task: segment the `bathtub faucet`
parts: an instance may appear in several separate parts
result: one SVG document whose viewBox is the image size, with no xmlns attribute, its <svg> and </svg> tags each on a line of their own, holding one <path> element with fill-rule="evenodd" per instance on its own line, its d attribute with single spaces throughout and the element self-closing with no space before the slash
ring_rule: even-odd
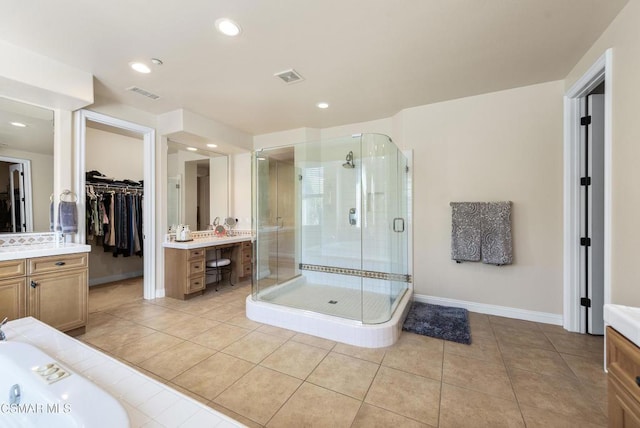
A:
<svg viewBox="0 0 640 428">
<path fill-rule="evenodd" d="M 0 341 L 6 341 L 6 336 L 4 332 L 3 332 L 1 328 L 7 323 L 8 319 L 6 316 L 3 321 L 0 324 Z"/>
</svg>

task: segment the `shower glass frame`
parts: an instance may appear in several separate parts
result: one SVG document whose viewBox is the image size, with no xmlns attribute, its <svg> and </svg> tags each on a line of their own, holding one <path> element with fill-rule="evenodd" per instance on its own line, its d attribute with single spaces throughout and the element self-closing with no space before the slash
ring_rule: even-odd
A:
<svg viewBox="0 0 640 428">
<path fill-rule="evenodd" d="M 408 237 L 408 161 L 390 138 L 381 134 L 358 134 L 347 137 L 264 149 L 252 154 L 252 195 L 253 227 L 256 237 L 252 283 L 252 298 L 257 301 L 264 301 L 359 321 L 366 324 L 375 324 L 388 321 L 405 292 L 410 287 Z M 308 294 L 294 300 L 291 289 L 303 290 Z"/>
</svg>

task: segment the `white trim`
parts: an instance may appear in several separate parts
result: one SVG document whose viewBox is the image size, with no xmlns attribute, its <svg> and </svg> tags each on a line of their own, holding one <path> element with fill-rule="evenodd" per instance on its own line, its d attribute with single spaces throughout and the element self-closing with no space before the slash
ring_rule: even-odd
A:
<svg viewBox="0 0 640 428">
<path fill-rule="evenodd" d="M 563 315 L 521 309 L 502 306 L 479 303 L 453 299 L 418 294 L 414 294 L 413 300 L 424 303 L 436 304 L 446 306 L 464 308 L 472 312 L 480 313 L 504 317 L 524 320 L 548 324 L 559 325 L 563 324 Z"/>
<path fill-rule="evenodd" d="M 611 289 L 611 252 L 612 158 L 612 98 L 613 94 L 612 49 L 607 49 L 580 79 L 574 83 L 566 93 L 564 99 L 564 170 L 563 185 L 564 189 L 563 236 L 563 300 L 564 328 L 570 331 L 585 333 L 586 329 L 583 320 L 584 315 L 579 304 L 580 293 L 579 272 L 580 259 L 578 244 L 580 236 L 579 225 L 577 221 L 579 210 L 579 193 L 578 189 L 579 175 L 579 144 L 580 140 L 579 113 L 579 99 L 585 96 L 604 80 L 605 84 L 604 139 L 604 179 L 605 183 L 604 196 L 604 304 L 610 303 Z"/>
<path fill-rule="evenodd" d="M 78 196 L 78 207 L 80 215 L 78 217 L 78 232 L 77 236 L 78 242 L 85 242 L 85 218 L 84 214 L 85 206 L 85 183 L 86 125 L 88 120 L 136 133 L 143 137 L 144 151 L 144 191 L 146 196 L 143 200 L 143 211 L 144 295 L 144 299 L 153 299 L 158 297 L 155 285 L 156 235 L 155 214 L 156 210 L 155 185 L 155 129 L 126 121 L 95 112 L 83 109 L 75 112 L 76 133 L 75 168 L 76 174 L 75 191 Z"/>
<path fill-rule="evenodd" d="M 89 280 L 89 287 L 108 283 L 118 281 L 124 280 L 132 278 L 140 277 L 144 275 L 144 271 L 136 271 L 134 272 L 129 272 L 108 276 L 98 278 L 94 278 Z"/>
</svg>

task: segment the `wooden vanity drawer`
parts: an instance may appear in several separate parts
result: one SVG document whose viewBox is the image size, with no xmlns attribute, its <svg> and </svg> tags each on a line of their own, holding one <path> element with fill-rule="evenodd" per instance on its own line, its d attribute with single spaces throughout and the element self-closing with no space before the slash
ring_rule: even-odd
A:
<svg viewBox="0 0 640 428">
<path fill-rule="evenodd" d="M 189 279 L 188 286 L 188 292 L 191 293 L 203 290 L 206 286 L 205 277 L 201 275 L 201 276 L 194 277 Z"/>
<path fill-rule="evenodd" d="M 205 264 L 204 259 L 202 260 L 198 260 L 189 262 L 188 271 L 188 276 L 190 277 L 201 274 L 205 271 Z"/>
<path fill-rule="evenodd" d="M 26 271 L 25 266 L 26 268 L 25 260 L 23 259 L 21 260 L 9 260 L 0 262 L 0 279 L 10 278 L 22 276 L 25 276 Z"/>
<path fill-rule="evenodd" d="M 192 249 L 194 250 L 189 250 L 188 257 L 190 260 L 194 259 L 203 258 L 205 254 L 205 250 L 203 249 Z"/>
<path fill-rule="evenodd" d="M 639 348 L 611 327 L 607 327 L 607 366 L 610 376 L 618 380 L 621 384 L 635 400 L 640 401 L 640 348 Z"/>
<path fill-rule="evenodd" d="M 76 253 L 78 254 L 73 254 L 57 256 L 43 257 L 29 259 L 28 271 L 29 275 L 47 273 L 80 268 L 88 268 L 88 253 Z"/>
</svg>

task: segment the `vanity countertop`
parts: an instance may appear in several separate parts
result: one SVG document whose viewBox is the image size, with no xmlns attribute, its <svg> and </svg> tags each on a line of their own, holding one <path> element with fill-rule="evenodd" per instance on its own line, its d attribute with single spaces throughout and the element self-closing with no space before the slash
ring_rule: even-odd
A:
<svg viewBox="0 0 640 428">
<path fill-rule="evenodd" d="M 604 322 L 616 330 L 632 342 L 638 346 L 640 346 L 640 308 L 614 304 L 604 304 Z"/>
<path fill-rule="evenodd" d="M 194 239 L 193 241 L 181 242 L 172 241 L 163 243 L 163 247 L 167 248 L 182 249 L 194 249 L 234 243 L 249 241 L 252 239 L 251 236 L 243 235 L 244 236 L 222 237 L 211 237 Z"/>
<path fill-rule="evenodd" d="M 0 246 L 0 261 L 23 259 L 37 257 L 55 256 L 57 255 L 90 252 L 92 248 L 88 245 L 72 243 L 62 243 L 58 244 L 54 243 L 46 243 L 42 244 L 38 244 L 11 246 Z"/>
</svg>

